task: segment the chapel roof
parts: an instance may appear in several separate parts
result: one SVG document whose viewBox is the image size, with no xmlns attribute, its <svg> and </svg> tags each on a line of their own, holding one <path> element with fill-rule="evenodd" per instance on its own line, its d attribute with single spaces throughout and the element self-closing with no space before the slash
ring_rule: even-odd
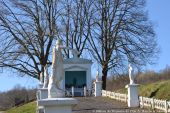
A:
<svg viewBox="0 0 170 113">
<path fill-rule="evenodd" d="M 71 58 L 67 59 L 64 59 L 64 64 L 92 64 L 92 60 L 81 58 Z"/>
</svg>

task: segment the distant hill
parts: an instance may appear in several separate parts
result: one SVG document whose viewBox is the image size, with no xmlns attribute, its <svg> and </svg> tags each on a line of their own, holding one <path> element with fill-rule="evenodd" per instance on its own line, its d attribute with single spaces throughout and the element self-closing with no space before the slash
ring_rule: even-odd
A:
<svg viewBox="0 0 170 113">
<path fill-rule="evenodd" d="M 153 98 L 168 100 L 170 100 L 170 80 L 166 80 L 168 81 L 162 81 L 148 84 L 142 85 L 139 86 L 139 95 L 141 96 Z M 127 89 L 123 88 L 123 89 L 118 90 L 115 92 L 126 93 L 127 93 Z"/>
</svg>

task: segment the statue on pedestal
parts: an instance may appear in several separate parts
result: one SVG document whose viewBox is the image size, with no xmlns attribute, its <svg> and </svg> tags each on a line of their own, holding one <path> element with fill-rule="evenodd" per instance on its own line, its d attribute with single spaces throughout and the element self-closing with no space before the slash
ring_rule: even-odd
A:
<svg viewBox="0 0 170 113">
<path fill-rule="evenodd" d="M 135 84 L 134 81 L 134 76 L 133 69 L 130 63 L 128 67 L 129 67 L 129 74 L 130 84 Z"/>
<path fill-rule="evenodd" d="M 40 75 L 39 86 L 39 88 L 41 88 L 43 87 L 43 73 L 41 71 Z"/>
<path fill-rule="evenodd" d="M 49 80 L 48 69 L 45 65 L 44 70 L 44 81 L 43 88 L 47 88 L 48 86 Z"/>
<path fill-rule="evenodd" d="M 78 56 L 79 52 L 77 50 L 73 49 L 70 50 L 72 50 L 73 58 L 78 58 Z"/>
<path fill-rule="evenodd" d="M 96 77 L 96 82 L 100 81 L 99 80 L 99 72 L 97 70 Z"/>
<path fill-rule="evenodd" d="M 43 84 L 43 73 L 41 71 L 40 76 L 40 84 Z"/>
<path fill-rule="evenodd" d="M 130 84 L 129 84 L 125 86 L 128 90 L 128 98 L 127 96 L 128 99 L 127 104 L 128 102 L 128 107 L 134 107 L 132 108 L 136 107 L 139 107 L 139 102 L 138 87 L 140 85 L 136 84 L 135 85 L 134 78 L 135 78 L 133 69 L 130 63 L 128 66 L 129 70 L 129 74 Z"/>
<path fill-rule="evenodd" d="M 48 96 L 49 98 L 53 98 L 64 97 L 65 93 L 61 87 L 60 84 L 64 77 L 64 73 L 63 60 L 61 49 L 62 48 L 62 44 L 61 40 L 59 40 L 56 42 L 56 46 L 53 49 L 52 68 L 52 74 L 49 81 L 48 90 L 48 94 L 49 92 Z"/>
<path fill-rule="evenodd" d="M 61 47 L 62 49 L 71 50 L 73 57 L 73 58 L 77 59 L 78 57 L 79 52 L 75 49 L 74 49 L 67 47 Z"/>
</svg>

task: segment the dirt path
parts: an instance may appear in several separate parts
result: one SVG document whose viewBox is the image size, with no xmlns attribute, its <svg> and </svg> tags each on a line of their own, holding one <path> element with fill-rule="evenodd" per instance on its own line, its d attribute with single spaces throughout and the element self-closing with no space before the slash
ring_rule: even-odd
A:
<svg viewBox="0 0 170 113">
<path fill-rule="evenodd" d="M 78 105 L 77 105 L 73 108 L 73 112 L 76 113 L 150 113 L 151 111 L 150 112 L 146 109 L 136 108 L 131 109 L 133 108 L 128 108 L 126 103 L 121 103 L 123 102 L 116 101 L 112 99 L 103 97 L 82 97 L 84 98 L 80 97 L 82 98 L 75 98 L 79 101 Z"/>
</svg>

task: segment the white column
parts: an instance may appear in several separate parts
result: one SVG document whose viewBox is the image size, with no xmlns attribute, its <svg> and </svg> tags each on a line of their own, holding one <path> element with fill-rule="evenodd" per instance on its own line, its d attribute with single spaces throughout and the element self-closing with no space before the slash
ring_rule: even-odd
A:
<svg viewBox="0 0 170 113">
<path fill-rule="evenodd" d="M 95 81 L 95 97 L 103 95 L 102 94 L 102 81 Z"/>
<path fill-rule="evenodd" d="M 74 97 L 74 87 L 72 85 L 72 97 Z"/>
<path fill-rule="evenodd" d="M 84 90 L 84 95 L 86 98 L 87 94 L 87 89 L 85 85 Z"/>
<path fill-rule="evenodd" d="M 139 85 L 137 84 L 128 84 L 130 85 L 126 85 L 126 87 L 128 90 L 128 107 L 139 107 L 139 101 L 138 88 Z"/>
</svg>

